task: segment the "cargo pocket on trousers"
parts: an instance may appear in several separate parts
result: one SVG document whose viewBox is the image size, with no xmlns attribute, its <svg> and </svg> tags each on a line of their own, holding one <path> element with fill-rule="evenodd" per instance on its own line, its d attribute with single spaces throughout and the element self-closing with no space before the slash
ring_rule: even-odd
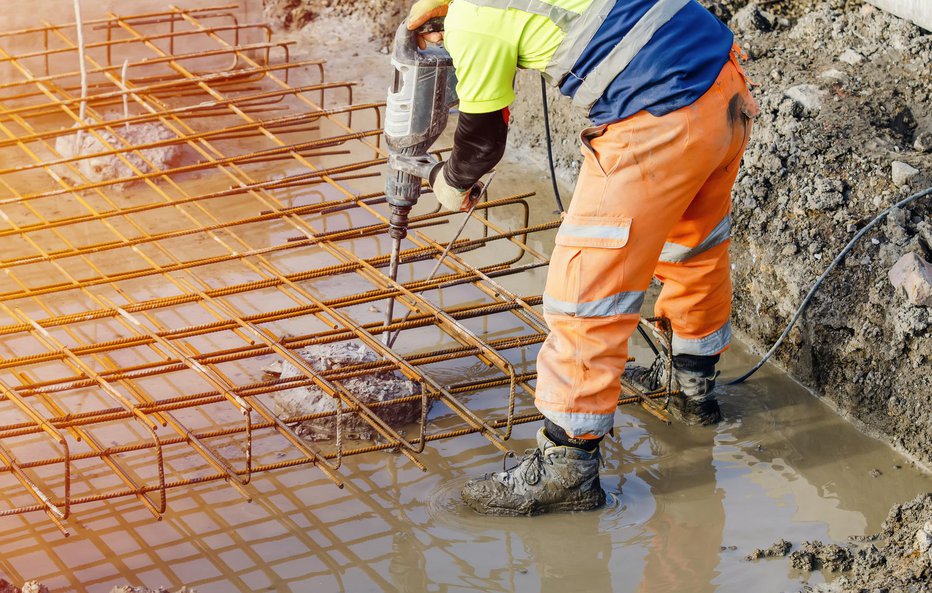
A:
<svg viewBox="0 0 932 593">
<path fill-rule="evenodd" d="M 624 273 L 620 265 L 625 255 L 619 251 L 627 245 L 632 218 L 623 217 L 586 216 L 569 213 L 565 218 L 556 237 L 554 255 L 559 254 L 557 268 L 551 267 L 551 273 L 556 274 L 555 281 L 561 285 L 553 291 L 560 291 L 563 300 L 559 308 L 561 314 L 580 317 L 602 317 L 617 314 L 614 310 L 614 301 L 601 299 L 593 300 L 593 295 L 598 295 L 605 287 L 607 277 L 611 275 L 618 279 L 618 275 Z"/>
</svg>

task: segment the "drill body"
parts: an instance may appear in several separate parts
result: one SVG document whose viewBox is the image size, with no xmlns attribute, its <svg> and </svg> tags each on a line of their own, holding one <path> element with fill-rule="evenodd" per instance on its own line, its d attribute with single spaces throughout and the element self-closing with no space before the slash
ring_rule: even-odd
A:
<svg viewBox="0 0 932 593">
<path fill-rule="evenodd" d="M 388 173 L 385 187 L 387 200 L 391 209 L 389 233 L 395 242 L 399 242 L 407 235 L 408 215 L 420 197 L 422 179 L 433 180 L 443 163 L 426 152 L 446 128 L 450 108 L 457 104 L 456 81 L 451 57 L 442 47 L 432 46 L 424 50 L 418 49 L 418 31 L 407 31 L 406 23 L 402 23 L 395 35 L 391 60 L 394 71 L 393 83 L 388 92 L 385 116 L 384 134 L 389 150 Z M 443 23 L 430 22 L 428 26 L 434 28 Z"/>
</svg>

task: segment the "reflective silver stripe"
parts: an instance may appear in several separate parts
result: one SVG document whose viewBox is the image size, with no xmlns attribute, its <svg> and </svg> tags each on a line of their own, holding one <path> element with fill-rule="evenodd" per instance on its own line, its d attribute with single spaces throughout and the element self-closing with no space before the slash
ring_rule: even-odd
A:
<svg viewBox="0 0 932 593">
<path fill-rule="evenodd" d="M 574 436 L 591 434 L 595 436 L 603 436 L 612 430 L 614 422 L 614 412 L 602 414 L 560 412 L 554 411 L 539 407 L 540 412 L 553 423 L 558 425 L 568 433 Z"/>
<path fill-rule="evenodd" d="M 629 234 L 629 226 L 602 226 L 576 225 L 564 223 L 559 227 L 558 236 L 583 238 L 593 238 L 616 239 L 620 241 L 627 241 Z"/>
<path fill-rule="evenodd" d="M 593 0 L 580 18 L 573 22 L 572 26 L 566 31 L 566 36 L 558 47 L 544 71 L 545 78 L 553 85 L 559 85 L 570 72 L 614 6 L 617 0 Z"/>
<path fill-rule="evenodd" d="M 465 0 L 466 2 L 478 6 L 497 8 L 502 10 L 513 9 L 547 17 L 558 27 L 565 32 L 581 15 L 573 11 L 539 0 Z"/>
<path fill-rule="evenodd" d="M 688 247 L 677 243 L 669 242 L 665 243 L 660 258 L 660 262 L 674 263 L 683 262 L 716 246 L 724 242 L 730 238 L 731 222 L 730 215 L 726 215 L 700 244 L 695 247 Z"/>
<path fill-rule="evenodd" d="M 703 338 L 697 339 L 688 339 L 680 337 L 674 332 L 672 343 L 673 353 L 710 356 L 718 353 L 725 349 L 730 343 L 731 339 L 731 325 L 729 320 L 722 328 Z"/>
<path fill-rule="evenodd" d="M 659 28 L 665 24 L 691 0 L 659 0 L 656 4 L 650 8 L 603 60 L 588 74 L 573 98 L 573 103 L 588 110 L 604 93 L 611 83 L 630 63 L 641 49 L 648 43 Z"/>
<path fill-rule="evenodd" d="M 580 303 L 573 303 L 556 299 L 545 293 L 543 297 L 543 306 L 545 313 L 581 317 L 585 318 L 596 317 L 604 317 L 628 314 L 638 314 L 644 301 L 645 291 L 631 291 L 629 292 L 621 292 L 611 296 L 593 301 Z"/>
</svg>

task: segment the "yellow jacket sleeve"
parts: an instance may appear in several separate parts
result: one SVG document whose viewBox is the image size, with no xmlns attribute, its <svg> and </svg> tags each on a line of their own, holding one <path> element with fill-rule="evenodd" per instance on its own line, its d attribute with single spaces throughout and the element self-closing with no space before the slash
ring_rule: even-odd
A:
<svg viewBox="0 0 932 593">
<path fill-rule="evenodd" d="M 465 113 L 481 114 L 500 110 L 512 103 L 515 97 L 514 90 L 514 81 L 518 61 L 517 38 L 505 40 L 502 36 L 488 35 L 479 32 L 462 29 L 448 29 L 445 34 L 445 45 L 453 60 L 458 80 L 457 90 L 460 100 L 459 110 Z"/>
</svg>

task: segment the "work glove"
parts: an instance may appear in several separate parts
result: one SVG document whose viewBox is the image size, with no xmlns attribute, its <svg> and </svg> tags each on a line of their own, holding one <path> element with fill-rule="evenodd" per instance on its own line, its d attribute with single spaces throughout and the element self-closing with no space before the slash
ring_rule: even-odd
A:
<svg viewBox="0 0 932 593">
<path fill-rule="evenodd" d="M 482 182 L 477 182 L 471 187 L 467 189 L 461 189 L 453 187 L 447 182 L 442 169 L 437 172 L 431 183 L 435 195 L 437 199 L 443 207 L 449 210 L 466 212 L 476 204 L 482 196 L 484 185 Z"/>
<path fill-rule="evenodd" d="M 419 0 L 411 7 L 407 21 L 407 28 L 412 31 L 420 28 L 433 18 L 438 18 L 445 17 L 447 13 L 450 0 Z M 418 46 L 422 49 L 426 48 L 427 42 L 434 43 L 439 43 L 443 41 L 443 32 L 437 32 L 423 33 L 418 36 Z"/>
</svg>

